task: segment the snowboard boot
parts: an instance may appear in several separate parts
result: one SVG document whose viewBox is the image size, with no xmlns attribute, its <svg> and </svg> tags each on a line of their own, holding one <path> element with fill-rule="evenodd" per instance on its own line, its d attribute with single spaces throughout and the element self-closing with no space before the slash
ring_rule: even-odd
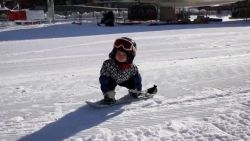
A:
<svg viewBox="0 0 250 141">
<path fill-rule="evenodd" d="M 135 89 L 134 90 L 132 89 L 129 90 L 129 95 L 134 98 L 136 98 L 149 97 L 149 95 L 153 95 L 157 93 L 158 90 L 156 85 L 152 86 L 154 87 L 149 88 L 145 91 L 139 91 Z"/>
<path fill-rule="evenodd" d="M 105 105 L 110 105 L 115 103 L 117 101 L 114 99 L 110 98 L 106 95 L 105 94 L 104 98 L 101 103 Z"/>
<path fill-rule="evenodd" d="M 129 90 L 129 95 L 134 98 L 138 98 L 140 94 L 140 92 L 136 90 Z"/>
<path fill-rule="evenodd" d="M 115 93 L 116 95 L 115 91 L 110 91 L 104 94 L 104 99 L 102 100 L 102 104 L 107 105 L 114 104 L 116 102 L 115 97 Z"/>
</svg>

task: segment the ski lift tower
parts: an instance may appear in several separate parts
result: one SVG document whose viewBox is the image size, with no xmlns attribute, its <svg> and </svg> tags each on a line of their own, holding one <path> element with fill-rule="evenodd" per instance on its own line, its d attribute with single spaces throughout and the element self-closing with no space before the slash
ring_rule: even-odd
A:
<svg viewBox="0 0 250 141">
<path fill-rule="evenodd" d="M 47 13 L 47 17 L 50 22 L 50 23 L 54 23 L 55 19 L 54 8 L 54 0 L 47 0 L 47 7 L 48 5 L 47 11 L 48 9 Z"/>
<path fill-rule="evenodd" d="M 157 6 L 157 20 L 160 21 L 160 0 L 156 0 L 156 2 L 155 2 Z"/>
</svg>

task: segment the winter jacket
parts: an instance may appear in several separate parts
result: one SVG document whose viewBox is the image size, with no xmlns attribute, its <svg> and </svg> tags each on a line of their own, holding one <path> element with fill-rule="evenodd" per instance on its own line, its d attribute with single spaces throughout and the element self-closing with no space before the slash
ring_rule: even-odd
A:
<svg viewBox="0 0 250 141">
<path fill-rule="evenodd" d="M 105 61 L 104 61 L 103 65 L 101 69 L 101 77 L 102 75 L 107 76 L 112 78 L 117 82 L 115 83 L 119 84 L 128 80 L 133 76 L 138 73 L 138 67 L 133 64 L 132 64 L 126 68 L 122 68 L 117 65 L 113 59 L 109 59 Z"/>
</svg>

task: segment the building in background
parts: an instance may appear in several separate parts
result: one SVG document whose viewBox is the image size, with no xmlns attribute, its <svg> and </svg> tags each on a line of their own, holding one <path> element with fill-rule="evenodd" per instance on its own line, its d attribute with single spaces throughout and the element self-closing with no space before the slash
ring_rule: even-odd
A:
<svg viewBox="0 0 250 141">
<path fill-rule="evenodd" d="M 180 15 L 184 15 L 183 12 L 178 16 L 176 12 L 184 7 L 190 8 L 195 7 L 200 7 L 207 10 L 215 10 L 219 12 L 226 8 L 232 10 L 232 18 L 246 18 L 250 16 L 250 1 L 248 0 L 243 1 L 239 0 L 212 0 L 214 1 L 208 0 L 191 1 L 183 0 L 168 0 L 170 1 L 164 0 L 0 0 L 1 6 L 2 7 L 4 6 L 11 10 L 16 9 L 43 10 L 47 15 L 50 19 L 54 20 L 54 11 L 60 13 L 68 13 L 77 12 L 81 14 L 85 12 L 102 11 L 106 8 L 106 10 L 113 10 L 108 8 L 128 8 L 128 18 L 132 20 L 151 20 L 170 21 L 174 21 L 179 19 Z M 220 6 L 214 6 L 214 4 L 218 4 Z M 226 5 L 222 4 L 226 2 Z"/>
<path fill-rule="evenodd" d="M 232 7 L 232 17 L 235 18 L 250 18 L 250 0 L 244 0 L 246 1 L 241 1 L 233 4 Z"/>
<path fill-rule="evenodd" d="M 47 0 L 0 0 L 1 6 L 3 6 L 11 10 L 24 9 L 41 10 L 45 10 L 47 6 L 46 1 Z"/>
</svg>

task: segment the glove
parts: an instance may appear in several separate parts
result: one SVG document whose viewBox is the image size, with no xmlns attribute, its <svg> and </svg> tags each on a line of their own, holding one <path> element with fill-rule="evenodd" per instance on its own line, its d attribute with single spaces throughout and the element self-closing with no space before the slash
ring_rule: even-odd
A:
<svg viewBox="0 0 250 141">
<path fill-rule="evenodd" d="M 147 88 L 147 93 L 152 94 L 158 93 L 157 92 L 158 90 L 156 85 L 154 85 L 154 86 L 148 89 Z"/>
</svg>

